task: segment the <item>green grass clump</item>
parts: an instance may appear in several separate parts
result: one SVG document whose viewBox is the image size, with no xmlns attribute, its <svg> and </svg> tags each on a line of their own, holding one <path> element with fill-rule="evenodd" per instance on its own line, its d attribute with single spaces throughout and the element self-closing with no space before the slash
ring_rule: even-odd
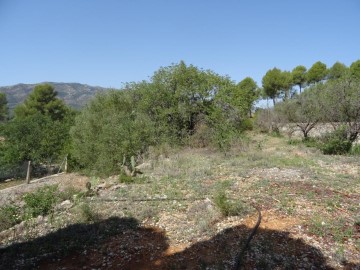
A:
<svg viewBox="0 0 360 270">
<path fill-rule="evenodd" d="M 233 201 L 228 198 L 225 193 L 225 191 L 220 191 L 215 195 L 214 200 L 214 202 L 216 206 L 217 206 L 223 216 L 227 217 L 228 216 L 235 216 L 239 215 L 244 214 L 246 210 L 242 202 L 240 201 Z"/>
<path fill-rule="evenodd" d="M 58 190 L 58 185 L 53 185 L 51 186 L 47 186 L 43 187 L 32 193 L 25 194 L 23 198 L 25 203 L 25 212 L 28 217 L 36 217 L 40 215 L 46 216 L 52 212 L 55 205 L 59 197 L 57 196 Z"/>
<path fill-rule="evenodd" d="M 97 212 L 90 206 L 88 202 L 84 202 L 79 206 L 81 222 L 82 221 L 87 223 L 91 222 L 95 222 L 99 220 L 100 218 Z"/>
<path fill-rule="evenodd" d="M 0 231 L 2 231 L 8 229 L 21 222 L 21 217 L 20 210 L 17 206 L 9 205 L 5 205 L 0 208 Z"/>
</svg>

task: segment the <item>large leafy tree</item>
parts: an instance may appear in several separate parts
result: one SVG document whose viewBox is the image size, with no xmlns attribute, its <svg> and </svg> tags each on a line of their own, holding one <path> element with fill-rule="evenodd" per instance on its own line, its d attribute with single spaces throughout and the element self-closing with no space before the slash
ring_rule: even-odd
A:
<svg viewBox="0 0 360 270">
<path fill-rule="evenodd" d="M 278 104 L 275 108 L 275 111 L 282 116 L 281 118 L 286 120 L 289 123 L 299 128 L 303 134 L 304 138 L 307 139 L 309 133 L 317 124 L 322 118 L 322 104 L 319 98 L 320 94 L 324 88 L 323 85 L 316 85 L 312 87 L 307 89 L 301 94 L 292 99 L 286 101 Z"/>
<path fill-rule="evenodd" d="M 5 140 L 3 143 L 3 162 L 10 164 L 16 164 L 29 159 L 35 163 L 52 163 L 57 159 L 63 148 L 64 144 L 68 138 L 69 123 L 54 122 L 50 117 L 38 113 L 24 118 L 16 118 L 9 122 L 4 126 L 3 133 Z"/>
<path fill-rule="evenodd" d="M 328 75 L 328 79 L 333 80 L 341 78 L 343 76 L 344 76 L 348 69 L 343 63 L 337 62 L 329 69 Z"/>
<path fill-rule="evenodd" d="M 250 117 L 255 101 L 258 99 L 259 95 L 259 91 L 258 87 L 256 83 L 252 78 L 248 77 L 246 77 L 246 78 L 239 82 L 237 86 L 237 87 L 236 100 L 239 104 L 240 107 L 243 107 L 244 111 L 248 112 Z"/>
<path fill-rule="evenodd" d="M 24 102 L 24 103 L 20 105 L 15 108 L 15 117 L 21 118 L 38 113 L 48 116 L 53 120 L 62 120 L 65 116 L 67 112 L 67 108 L 63 101 L 57 98 L 57 93 L 52 85 L 48 84 L 40 84 L 42 85 L 37 85 Z"/>
<path fill-rule="evenodd" d="M 7 120 L 8 116 L 8 104 L 5 93 L 0 93 L 0 122 L 5 121 Z"/>
<path fill-rule="evenodd" d="M 302 88 L 304 88 L 306 83 L 306 72 L 307 70 L 305 66 L 300 65 L 296 67 L 292 70 L 292 80 L 293 84 L 299 86 L 299 90 L 300 94 L 302 92 Z"/>
<path fill-rule="evenodd" d="M 354 62 L 350 65 L 350 72 L 353 77 L 359 80 L 360 80 L 360 60 L 358 60 Z"/>
<path fill-rule="evenodd" d="M 326 66 L 327 65 L 319 61 L 315 63 L 314 63 L 307 73 L 307 82 L 308 84 L 312 84 L 320 82 L 326 78 L 328 71 Z"/>
<path fill-rule="evenodd" d="M 98 95 L 88 104 L 76 118 L 74 126 L 71 131 L 73 143 L 73 154 L 80 166 L 97 174 L 102 174 L 107 175 L 120 172 L 123 159 L 129 160 L 131 156 L 136 156 L 143 153 L 149 145 L 155 144 L 154 131 L 155 127 L 154 123 L 149 116 L 138 109 L 135 102 L 137 94 L 132 92 L 135 90 L 125 90 L 123 91 L 111 91 L 105 94 Z"/>
<path fill-rule="evenodd" d="M 288 90 L 291 81 L 287 72 L 283 72 L 279 69 L 277 68 L 273 68 L 266 73 L 262 79 L 262 84 L 265 95 L 273 100 L 273 103 L 275 106 L 276 102 L 276 98 L 278 98 L 282 92 L 281 93 L 282 90 L 284 94 Z"/>
<path fill-rule="evenodd" d="M 64 147 L 70 143 L 69 131 L 70 127 L 73 123 L 75 112 L 65 106 L 62 100 L 56 99 L 56 93 L 51 85 L 38 85 L 23 103 L 15 108 L 15 117 L 2 127 L 2 136 L 5 138 L 1 145 L 0 165 L 0 169 L 7 167 L 15 167 L 24 161 L 31 160 L 35 167 L 41 163 L 51 164 L 58 160 L 64 153 Z"/>
<path fill-rule="evenodd" d="M 338 80 L 330 81 L 326 84 L 322 95 L 321 96 L 321 100 L 324 104 L 322 112 L 324 121 L 333 123 L 335 127 L 339 123 L 343 123 L 347 125 L 348 140 L 352 142 L 356 140 L 360 131 L 360 81 L 348 74 Z"/>
</svg>

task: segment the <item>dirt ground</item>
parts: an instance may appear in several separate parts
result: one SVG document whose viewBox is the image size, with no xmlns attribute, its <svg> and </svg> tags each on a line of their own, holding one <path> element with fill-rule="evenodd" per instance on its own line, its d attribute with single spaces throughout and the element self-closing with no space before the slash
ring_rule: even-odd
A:
<svg viewBox="0 0 360 270">
<path fill-rule="evenodd" d="M 239 254 L 258 219 L 257 211 L 250 205 L 255 204 L 261 209 L 262 219 L 258 230 L 241 260 L 242 269 L 360 269 L 360 195 L 359 158 L 320 155 L 317 151 L 300 146 L 287 144 L 285 138 L 256 137 L 242 154 L 231 154 L 226 157 L 206 149 L 188 149 L 155 158 L 150 156 L 144 169 L 144 175 L 133 183 L 119 183 L 118 176 L 106 178 L 88 177 L 76 174 L 63 174 L 38 181 L 31 184 L 0 190 L 0 201 L 2 205 L 9 203 L 20 204 L 22 194 L 33 191 L 44 185 L 58 184 L 61 191 L 70 186 L 85 191 L 85 184 L 90 181 L 95 195 L 84 199 L 98 217 L 87 221 L 79 219 L 81 207 L 84 203 L 60 202 L 52 217 L 39 217 L 16 226 L 0 233 L 0 268 L 5 269 L 234 269 Z M 223 187 L 228 198 L 241 204 L 243 208 L 234 215 L 224 216 L 215 201 L 216 194 Z"/>
</svg>

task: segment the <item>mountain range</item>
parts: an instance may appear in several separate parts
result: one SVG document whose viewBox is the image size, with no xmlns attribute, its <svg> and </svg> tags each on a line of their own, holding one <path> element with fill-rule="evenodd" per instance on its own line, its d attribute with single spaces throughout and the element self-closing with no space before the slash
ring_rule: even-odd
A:
<svg viewBox="0 0 360 270">
<path fill-rule="evenodd" d="M 58 98 L 63 99 L 66 104 L 76 109 L 80 108 L 86 104 L 88 100 L 92 98 L 96 93 L 107 91 L 109 89 L 105 88 L 96 86 L 90 86 L 85 84 L 75 83 L 65 83 L 49 82 L 45 82 L 52 85 L 58 94 Z M 9 109 L 12 110 L 16 107 L 15 106 L 23 102 L 29 94 L 34 88 L 37 84 L 21 84 L 23 83 L 9 86 L 0 87 L 0 93 L 5 93 L 8 103 Z"/>
</svg>

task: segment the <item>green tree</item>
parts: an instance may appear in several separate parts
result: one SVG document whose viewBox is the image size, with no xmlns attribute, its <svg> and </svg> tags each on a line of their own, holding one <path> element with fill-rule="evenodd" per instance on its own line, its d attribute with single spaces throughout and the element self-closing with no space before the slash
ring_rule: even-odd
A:
<svg viewBox="0 0 360 270">
<path fill-rule="evenodd" d="M 2 145 L 2 153 L 0 163 L 0 167 L 5 164 L 10 166 L 22 163 L 24 161 L 31 160 L 35 165 L 41 163 L 50 164 L 57 160 L 62 152 L 63 147 L 69 138 L 69 129 L 71 124 L 70 120 L 66 122 L 54 121 L 48 116 L 37 113 L 24 118 L 14 118 L 5 125 L 2 130 L 2 134 L 5 138 L 5 139 Z"/>
<path fill-rule="evenodd" d="M 52 85 L 48 84 L 42 84 L 36 86 L 26 99 L 23 104 L 17 106 L 14 112 L 16 118 L 21 118 L 38 113 L 48 116 L 53 120 L 62 120 L 65 116 L 67 112 L 67 108 L 63 101 L 57 98 L 57 93 Z"/>
<path fill-rule="evenodd" d="M 328 72 L 325 64 L 319 61 L 315 63 L 314 63 L 307 73 L 307 82 L 308 84 L 312 84 L 320 82 L 326 78 Z"/>
<path fill-rule="evenodd" d="M 340 77 L 344 76 L 348 68 L 342 63 L 338 62 L 336 62 L 329 70 L 328 75 L 328 79 L 332 80 L 342 78 Z"/>
<path fill-rule="evenodd" d="M 323 85 L 316 85 L 307 89 L 301 94 L 293 99 L 288 100 L 278 104 L 275 108 L 275 112 L 281 115 L 281 119 L 285 119 L 290 125 L 294 125 L 302 131 L 305 140 L 307 139 L 309 133 L 317 124 L 322 118 L 322 108 L 321 103 L 319 98 L 321 91 L 324 88 Z"/>
<path fill-rule="evenodd" d="M 251 117 L 253 107 L 256 100 L 258 99 L 259 95 L 259 91 L 258 87 L 256 83 L 252 78 L 248 77 L 247 77 L 240 82 L 239 82 L 237 86 L 238 92 L 235 97 L 236 101 L 240 103 L 240 107 L 241 105 L 244 109 L 244 110 L 248 112 L 250 117 Z"/>
<path fill-rule="evenodd" d="M 282 72 L 281 70 L 277 68 L 273 68 L 266 73 L 262 79 L 262 84 L 265 95 L 273 100 L 273 103 L 275 106 L 276 102 L 276 98 L 280 97 L 281 91 L 286 92 L 288 87 L 289 87 L 290 81 L 287 73 Z"/>
<path fill-rule="evenodd" d="M 293 84 L 299 86 L 299 90 L 300 94 L 302 92 L 302 88 L 304 88 L 306 83 L 306 72 L 307 70 L 305 66 L 300 65 L 296 67 L 292 70 L 292 80 Z"/>
<path fill-rule="evenodd" d="M 155 143 L 154 129 L 154 123 L 149 116 L 138 109 L 134 101 L 136 96 L 133 90 L 125 90 L 123 91 L 111 91 L 105 94 L 99 94 L 87 105 L 75 119 L 75 124 L 71 130 L 71 135 L 73 142 L 73 155 L 82 168 L 88 171 L 96 174 L 107 175 L 120 172 L 124 156 L 128 161 L 131 156 L 138 156 L 145 152 L 146 148 Z"/>
<path fill-rule="evenodd" d="M 350 72 L 353 77 L 359 80 L 360 80 L 360 60 L 358 60 L 354 62 L 350 65 Z"/>
<path fill-rule="evenodd" d="M 0 93 L 0 122 L 6 121 L 8 117 L 8 104 L 5 93 Z"/>
<path fill-rule="evenodd" d="M 326 84 L 320 100 L 323 102 L 323 117 L 324 121 L 332 123 L 335 127 L 339 127 L 338 123 L 343 123 L 347 126 L 346 130 L 348 135 L 347 139 L 351 142 L 354 142 L 357 138 L 360 131 L 360 80 L 355 79 L 351 74 L 348 74 L 337 80 L 330 81 Z"/>
<path fill-rule="evenodd" d="M 292 73 L 288 71 L 283 71 L 281 75 L 282 75 L 283 84 L 282 86 L 281 93 L 283 97 L 283 100 L 286 100 L 290 98 L 291 96 L 291 90 L 293 87 L 293 82 Z"/>
</svg>

